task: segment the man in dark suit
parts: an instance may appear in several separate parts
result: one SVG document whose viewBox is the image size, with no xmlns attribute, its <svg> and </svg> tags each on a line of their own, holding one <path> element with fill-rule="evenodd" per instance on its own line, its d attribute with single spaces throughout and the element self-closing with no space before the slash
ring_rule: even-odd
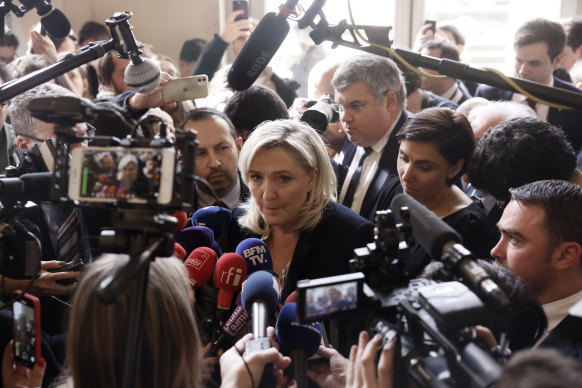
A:
<svg viewBox="0 0 582 388">
<path fill-rule="evenodd" d="M 569 182 L 556 180 L 548 180 L 531 183 L 511 190 L 511 199 L 504 211 L 498 225 L 501 235 L 500 241 L 490 254 L 501 264 L 507 267 L 524 281 L 541 303 L 547 318 L 549 332 L 546 339 L 550 345 L 556 335 L 561 339 L 552 343 L 576 342 L 580 340 L 582 326 L 577 325 L 573 331 L 569 323 L 568 310 L 582 300 L 582 211 L 582 187 Z M 557 346 L 557 350 L 562 351 L 563 346 Z"/>
<path fill-rule="evenodd" d="M 198 146 L 195 163 L 195 174 L 205 181 L 197 180 L 198 203 L 199 207 L 218 205 L 232 210 L 238 203 L 243 201 L 249 194 L 248 188 L 242 182 L 238 173 L 238 157 L 243 143 L 242 138 L 237 135 L 234 125 L 225 113 L 211 108 L 201 108 L 189 112 L 181 126 L 185 130 L 196 130 L 197 134 Z"/>
<path fill-rule="evenodd" d="M 465 85 L 465 84 L 452 77 L 447 77 L 443 79 L 435 79 L 424 77 L 422 83 L 422 89 L 427 90 L 441 97 L 449 100 L 458 105 L 473 97 Z M 426 42 L 420 54 L 437 58 L 444 58 L 456 61 L 460 60 L 456 47 L 449 43 L 443 41 L 434 40 Z M 441 75 L 436 70 L 423 69 L 426 73 L 434 75 Z"/>
<path fill-rule="evenodd" d="M 384 183 L 391 173 L 395 173 L 399 146 L 396 136 L 409 114 L 405 111 L 406 95 L 404 82 L 400 72 L 394 62 L 389 59 L 369 54 L 355 56 L 343 63 L 336 71 L 332 81 L 335 91 L 335 99 L 339 104 L 340 118 L 343 122 L 348 139 L 344 143 L 340 156 L 341 166 L 338 182 L 340 190 L 339 201 L 364 217 L 373 220 L 379 196 Z"/>
<path fill-rule="evenodd" d="M 514 38 L 515 60 L 515 72 L 517 77 L 546 85 L 581 93 L 580 89 L 571 84 L 553 76 L 553 71 L 561 65 L 564 56 L 563 51 L 565 43 L 565 32 L 560 24 L 544 19 L 535 19 L 525 23 L 519 28 Z M 528 104 L 535 110 L 538 118 L 546 120 L 555 126 L 562 128 L 576 152 L 582 145 L 582 130 L 579 126 L 582 116 L 582 110 L 560 110 L 529 100 L 523 95 L 485 85 L 481 85 L 477 90 L 475 95 L 491 100 L 509 100 Z"/>
</svg>

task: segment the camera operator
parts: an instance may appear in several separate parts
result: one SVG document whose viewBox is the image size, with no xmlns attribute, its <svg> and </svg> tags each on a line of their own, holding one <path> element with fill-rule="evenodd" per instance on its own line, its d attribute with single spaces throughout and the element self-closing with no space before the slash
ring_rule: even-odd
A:
<svg viewBox="0 0 582 388">
<path fill-rule="evenodd" d="M 150 263 L 144 314 L 141 359 L 136 376 L 135 386 L 168 387 L 201 387 L 201 359 L 202 351 L 192 307 L 193 295 L 183 263 L 175 258 L 158 258 Z M 119 386 L 119 378 L 123 373 L 125 355 L 121 343 L 130 335 L 128 304 L 132 302 L 134 294 L 140 291 L 138 281 L 133 281 L 125 292 L 108 306 L 100 301 L 98 290 L 102 281 L 125 265 L 129 259 L 127 255 L 108 254 L 101 257 L 92 264 L 81 280 L 73 301 L 68 336 L 67 354 L 69 370 L 55 386 L 80 387 L 94 386 L 115 388 Z M 277 369 L 284 369 L 289 365 L 290 359 L 281 355 L 276 349 L 268 349 L 244 356 L 240 351 L 253 336 L 248 334 L 222 356 L 221 363 L 228 363 L 222 369 L 222 382 L 224 386 L 253 387 L 259 382 L 266 363 L 273 363 Z M 38 379 L 39 371 L 34 369 L 28 380 L 22 381 L 24 376 L 18 376 L 18 370 L 13 370 L 10 361 L 11 357 L 5 352 L 3 372 L 4 387 L 17 387 L 16 378 L 25 383 L 41 385 Z M 281 372 L 275 372 L 280 384 L 284 383 Z M 167 322 L 172 322 L 172 328 L 168 328 Z M 270 328 L 269 333 L 274 334 L 274 329 Z"/>
</svg>

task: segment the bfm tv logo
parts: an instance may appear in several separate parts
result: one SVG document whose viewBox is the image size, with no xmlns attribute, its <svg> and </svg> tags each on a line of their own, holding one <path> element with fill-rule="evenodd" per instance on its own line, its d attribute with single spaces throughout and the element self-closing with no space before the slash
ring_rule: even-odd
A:
<svg viewBox="0 0 582 388">
<path fill-rule="evenodd" d="M 264 257 L 266 252 L 266 247 L 261 245 L 257 245 L 259 246 L 254 246 L 244 250 L 243 253 L 245 260 L 246 258 L 248 263 L 249 259 L 253 263 L 253 267 L 257 265 L 257 262 L 261 264 L 262 264 L 268 260 Z"/>
<path fill-rule="evenodd" d="M 238 287 L 240 284 L 242 277 L 242 268 L 230 267 L 228 271 L 223 271 L 221 275 L 221 283 L 232 287 Z M 235 276 L 231 284 L 231 276 Z M 224 278 L 226 274 L 226 280 L 225 282 Z"/>
</svg>

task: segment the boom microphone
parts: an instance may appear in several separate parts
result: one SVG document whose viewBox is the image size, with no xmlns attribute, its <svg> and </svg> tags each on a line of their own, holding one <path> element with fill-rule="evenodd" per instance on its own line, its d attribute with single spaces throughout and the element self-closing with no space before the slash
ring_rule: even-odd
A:
<svg viewBox="0 0 582 388">
<path fill-rule="evenodd" d="M 39 16 L 41 16 L 41 24 L 51 36 L 58 38 L 65 38 L 71 32 L 71 26 L 69 21 L 62 11 L 53 7 L 47 0 L 19 0 L 25 8 L 25 12 L 33 8 L 35 8 Z"/>
<path fill-rule="evenodd" d="M 216 261 L 216 253 L 211 248 L 205 247 L 200 247 L 193 250 L 184 262 L 184 264 L 188 272 L 190 283 L 193 289 L 201 287 L 209 280 L 213 273 L 214 266 Z"/>
<path fill-rule="evenodd" d="M 497 307 L 503 309 L 509 306 L 509 301 L 506 295 L 490 277 L 486 271 L 474 261 L 472 254 L 461 244 L 461 239 L 458 233 L 428 209 L 406 194 L 400 194 L 395 196 L 391 204 L 391 209 L 396 214 L 400 214 L 401 207 L 408 207 L 410 211 L 410 219 L 414 236 L 419 243 L 430 255 L 434 259 L 442 262 L 445 268 L 452 271 L 461 277 L 475 291 L 482 294 Z"/>
<path fill-rule="evenodd" d="M 316 353 L 320 345 L 322 332 L 320 323 L 300 324 L 297 318 L 297 304 L 292 302 L 284 305 L 279 314 L 276 325 L 276 336 L 283 354 L 289 355 L 292 360 L 289 379 L 296 379 L 298 387 L 307 387 L 307 377 L 306 373 L 307 367 L 307 359 Z"/>
<path fill-rule="evenodd" d="M 273 57 L 289 32 L 290 28 L 289 24 L 286 19 L 293 11 L 299 0 L 288 0 L 285 5 L 280 8 L 280 12 L 276 14 L 272 12 L 266 14 L 257 25 L 239 54 L 232 64 L 228 74 L 228 83 L 234 90 L 243 91 L 247 89 L 254 83 Z"/>
<path fill-rule="evenodd" d="M 247 238 L 239 243 L 236 248 L 235 252 L 243 257 L 247 265 L 247 274 L 250 274 L 260 270 L 273 270 L 273 265 L 272 258 L 266 244 L 261 240 L 257 238 Z"/>
</svg>

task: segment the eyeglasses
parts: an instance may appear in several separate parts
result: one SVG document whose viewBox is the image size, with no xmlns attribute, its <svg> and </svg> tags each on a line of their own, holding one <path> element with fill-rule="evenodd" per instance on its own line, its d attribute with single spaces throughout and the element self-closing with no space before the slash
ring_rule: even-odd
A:
<svg viewBox="0 0 582 388">
<path fill-rule="evenodd" d="M 371 101 L 355 101 L 345 105 L 337 103 L 332 105 L 333 108 L 336 112 L 341 113 L 348 109 L 356 113 L 359 113 L 364 110 L 369 103 L 373 101 L 374 100 L 369 100 Z"/>
<path fill-rule="evenodd" d="M 96 128 L 90 124 L 89 123 L 85 123 L 87 127 L 87 130 L 83 133 L 81 138 L 83 142 L 84 141 L 90 142 L 92 141 L 94 137 L 96 132 Z M 34 136 L 21 133 L 17 133 L 16 136 L 21 136 L 34 141 L 38 143 L 42 143 L 49 139 L 41 139 L 37 137 Z"/>
</svg>

